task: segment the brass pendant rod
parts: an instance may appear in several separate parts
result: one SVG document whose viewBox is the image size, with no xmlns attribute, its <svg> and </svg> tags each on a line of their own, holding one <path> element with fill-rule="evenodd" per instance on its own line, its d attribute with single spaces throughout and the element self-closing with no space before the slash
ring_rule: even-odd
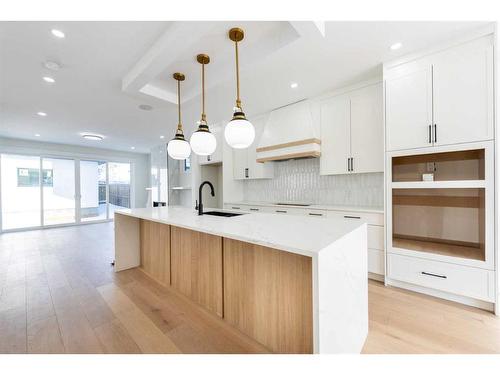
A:
<svg viewBox="0 0 500 375">
<path fill-rule="evenodd" d="M 240 93 L 239 71 L 239 60 L 238 45 L 238 41 L 235 41 L 235 45 L 236 65 L 236 78 L 237 90 L 236 107 L 237 107 L 241 110 L 242 110 L 241 106 Z"/>
<path fill-rule="evenodd" d="M 206 121 L 205 106 L 205 67 L 204 69 L 205 63 L 202 63 L 202 121 Z"/>
<path fill-rule="evenodd" d="M 180 80 L 178 80 L 177 82 L 177 86 L 178 104 L 178 130 L 182 130 L 181 117 L 181 109 L 180 92 Z"/>
</svg>

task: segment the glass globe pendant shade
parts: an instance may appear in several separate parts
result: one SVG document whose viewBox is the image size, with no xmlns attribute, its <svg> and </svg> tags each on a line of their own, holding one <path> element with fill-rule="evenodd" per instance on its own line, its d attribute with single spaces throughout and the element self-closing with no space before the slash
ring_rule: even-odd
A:
<svg viewBox="0 0 500 375">
<path fill-rule="evenodd" d="M 174 138 L 168 142 L 167 149 L 168 155 L 172 158 L 176 160 L 185 160 L 190 156 L 191 150 L 190 144 L 184 139 Z"/>
<path fill-rule="evenodd" d="M 213 154 L 216 149 L 217 145 L 216 139 L 214 135 L 210 131 L 206 130 L 200 130 L 200 129 L 195 132 L 191 135 L 190 142 L 191 148 L 195 154 L 205 156 Z"/>
<path fill-rule="evenodd" d="M 251 122 L 246 119 L 243 112 L 235 112 L 232 120 L 226 125 L 224 134 L 226 142 L 233 148 L 237 149 L 241 149 L 248 148 L 253 142 L 255 138 L 255 131 L 254 127 Z"/>
</svg>

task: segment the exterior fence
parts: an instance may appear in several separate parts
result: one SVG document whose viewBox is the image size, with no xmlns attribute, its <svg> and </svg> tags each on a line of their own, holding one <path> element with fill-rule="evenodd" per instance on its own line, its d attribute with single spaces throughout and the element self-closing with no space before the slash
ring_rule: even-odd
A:
<svg viewBox="0 0 500 375">
<path fill-rule="evenodd" d="M 123 207 L 130 208 L 130 184 L 109 184 L 109 203 L 118 206 Z M 99 184 L 99 203 L 106 203 L 106 184 Z"/>
</svg>

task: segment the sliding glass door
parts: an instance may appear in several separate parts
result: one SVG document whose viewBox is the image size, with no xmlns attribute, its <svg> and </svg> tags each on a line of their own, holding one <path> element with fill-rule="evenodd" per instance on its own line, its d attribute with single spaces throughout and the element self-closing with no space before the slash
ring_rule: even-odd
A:
<svg viewBox="0 0 500 375">
<path fill-rule="evenodd" d="M 42 187 L 43 193 L 42 197 L 43 217 L 43 225 L 47 226 L 52 225 L 76 223 L 75 186 L 75 161 L 71 159 L 49 158 L 42 158 Z"/>
<path fill-rule="evenodd" d="M 80 185 L 81 207 L 80 216 L 82 222 L 105 220 L 108 218 L 107 207 L 108 207 L 107 200 L 108 193 L 107 182 L 107 162 L 103 161 L 96 161 L 82 160 L 80 163 Z"/>
<path fill-rule="evenodd" d="M 40 157 L 34 156 L 13 155 L 9 154 L 0 154 L 1 162 L 0 168 L 1 174 L 1 192 L 2 214 L 2 230 L 9 230 L 41 226 L 41 193 L 40 186 L 41 182 L 40 173 L 41 161 Z"/>
<path fill-rule="evenodd" d="M 6 154 L 0 154 L 1 231 L 89 222 L 103 221 L 114 218 L 114 210 L 131 207 L 131 163 L 94 160 L 82 160 L 67 158 Z"/>
</svg>

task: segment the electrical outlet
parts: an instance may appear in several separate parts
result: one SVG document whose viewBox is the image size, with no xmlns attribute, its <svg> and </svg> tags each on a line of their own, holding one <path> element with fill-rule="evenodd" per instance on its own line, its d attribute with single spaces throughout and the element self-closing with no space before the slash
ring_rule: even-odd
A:
<svg viewBox="0 0 500 375">
<path fill-rule="evenodd" d="M 433 162 L 428 162 L 427 165 L 427 172 L 435 172 L 436 170 L 435 163 Z"/>
</svg>

